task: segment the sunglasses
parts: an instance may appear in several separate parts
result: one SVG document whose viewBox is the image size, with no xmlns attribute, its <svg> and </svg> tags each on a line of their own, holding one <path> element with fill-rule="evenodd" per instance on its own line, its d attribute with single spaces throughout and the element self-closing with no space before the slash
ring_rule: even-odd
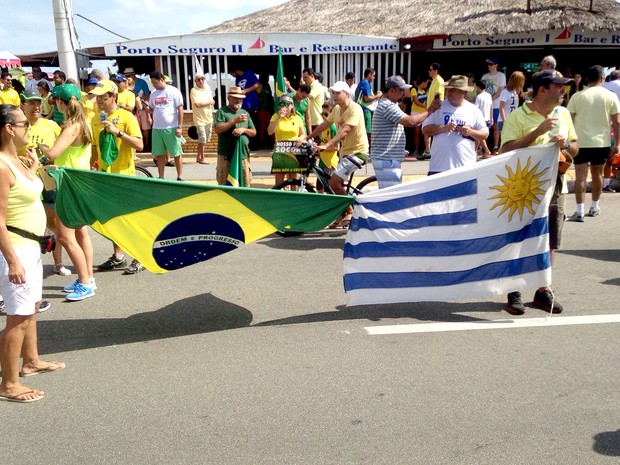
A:
<svg viewBox="0 0 620 465">
<path fill-rule="evenodd" d="M 291 105 L 291 103 L 285 102 L 280 102 L 279 105 L 279 107 L 287 107 Z"/>
<path fill-rule="evenodd" d="M 30 124 L 27 120 L 24 120 L 24 121 L 12 123 L 8 123 L 12 126 L 17 127 L 21 127 L 30 128 L 31 125 Z"/>
</svg>

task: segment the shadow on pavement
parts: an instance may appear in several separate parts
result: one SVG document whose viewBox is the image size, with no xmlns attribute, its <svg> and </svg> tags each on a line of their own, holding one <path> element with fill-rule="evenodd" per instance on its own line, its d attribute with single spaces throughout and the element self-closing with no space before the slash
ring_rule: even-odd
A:
<svg viewBox="0 0 620 465">
<path fill-rule="evenodd" d="M 126 318 L 92 319 L 43 320 L 38 321 L 39 349 L 40 354 L 64 352 L 153 340 L 246 327 L 251 324 L 253 317 L 252 313 L 246 309 L 208 294 L 203 294 L 181 300 L 155 311 L 132 315 Z"/>
<path fill-rule="evenodd" d="M 505 305 L 491 302 L 451 303 L 445 302 L 420 302 L 416 303 L 392 304 L 353 307 L 339 306 L 336 311 L 325 312 L 301 315 L 258 323 L 252 326 L 272 326 L 293 324 L 314 323 L 330 321 L 359 320 L 380 321 L 385 319 L 409 318 L 418 320 L 440 322 L 462 322 L 485 321 L 485 319 L 468 316 L 461 313 L 476 312 L 483 312 L 496 313 L 500 316 L 510 318 L 510 314 L 499 312 L 504 309 Z"/>
<path fill-rule="evenodd" d="M 580 257 L 593 259 L 603 261 L 620 262 L 620 250 L 616 249 L 608 249 L 604 250 L 558 250 L 557 253 L 576 256 Z"/>
<path fill-rule="evenodd" d="M 598 453 L 602 455 L 609 456 L 620 456 L 620 430 L 615 431 L 602 432 L 597 434 L 593 437 L 594 441 L 593 450 Z"/>
<path fill-rule="evenodd" d="M 303 235 L 294 237 L 283 237 L 276 234 L 267 237 L 258 242 L 258 244 L 267 246 L 275 249 L 288 250 L 305 250 L 328 249 L 344 249 L 344 241 L 347 230 L 341 229 L 336 230 L 327 230 L 319 232 L 305 233 Z"/>
</svg>

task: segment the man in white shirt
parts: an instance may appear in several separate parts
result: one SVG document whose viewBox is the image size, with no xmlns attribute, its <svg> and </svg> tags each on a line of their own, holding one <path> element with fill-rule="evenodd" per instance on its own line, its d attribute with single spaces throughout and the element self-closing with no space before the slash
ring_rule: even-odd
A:
<svg viewBox="0 0 620 465">
<path fill-rule="evenodd" d="M 493 111 L 493 101 L 490 94 L 486 92 L 486 83 L 481 80 L 476 83 L 476 91 L 477 95 L 475 100 L 475 104 L 481 111 L 488 128 L 491 128 L 493 123 L 492 117 Z M 483 158 L 488 158 L 491 154 L 486 139 L 479 142 L 479 146 L 482 146 L 483 150 Z"/>
<path fill-rule="evenodd" d="M 495 56 L 486 60 L 488 68 L 488 72 L 483 75 L 481 79 L 486 85 L 486 91 L 493 97 L 493 132 L 494 146 L 493 153 L 497 155 L 499 148 L 499 140 L 500 134 L 498 125 L 500 96 L 502 91 L 506 86 L 506 75 L 498 70 L 499 61 Z"/>
<path fill-rule="evenodd" d="M 183 117 L 183 99 L 181 93 L 176 87 L 166 84 L 164 75 L 158 71 L 150 73 L 151 83 L 155 89 L 150 95 L 149 102 L 149 109 L 152 114 L 153 125 L 152 144 L 152 155 L 157 158 L 157 163 L 159 178 L 163 179 L 167 153 L 174 159 L 177 175 L 177 180 L 182 180 L 182 150 L 181 141 Z"/>
<path fill-rule="evenodd" d="M 424 135 L 433 137 L 433 143 L 431 147 L 431 157 L 428 175 L 434 174 L 463 166 L 468 166 L 476 163 L 476 156 L 475 149 L 476 141 L 487 139 L 489 132 L 484 117 L 480 109 L 473 104 L 465 100 L 466 93 L 472 89 L 467 85 L 468 81 L 467 77 L 462 75 L 452 76 L 445 86 L 446 96 L 439 110 L 431 114 L 423 123 L 422 130 Z"/>
</svg>

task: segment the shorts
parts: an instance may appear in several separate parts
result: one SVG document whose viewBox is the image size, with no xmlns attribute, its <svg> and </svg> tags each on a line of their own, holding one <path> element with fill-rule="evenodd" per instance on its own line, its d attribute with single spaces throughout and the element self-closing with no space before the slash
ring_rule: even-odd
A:
<svg viewBox="0 0 620 465">
<path fill-rule="evenodd" d="M 37 247 L 19 248 L 14 249 L 18 259 L 25 271 L 26 277 L 26 283 L 16 285 L 10 282 L 8 278 L 8 265 L 3 255 L 0 254 L 0 292 L 5 303 L 7 315 L 14 316 L 29 316 L 34 314 L 36 304 L 42 300 L 42 288 L 43 272 L 40 247 Z"/>
<path fill-rule="evenodd" d="M 493 123 L 497 123 L 499 118 L 499 108 L 494 108 L 493 111 Z"/>
<path fill-rule="evenodd" d="M 345 181 L 348 181 L 350 176 L 359 168 L 363 166 L 368 158 L 366 154 L 357 153 L 355 154 L 348 155 L 341 157 L 336 168 L 335 169 L 334 174 Z"/>
<path fill-rule="evenodd" d="M 55 204 L 56 190 L 57 189 L 52 189 L 54 190 L 43 190 L 42 195 L 42 201 L 44 204 L 53 205 Z"/>
<path fill-rule="evenodd" d="M 578 154 L 574 158 L 574 164 L 576 165 L 589 163 L 592 165 L 604 165 L 607 161 L 610 154 L 610 147 L 604 147 L 602 148 L 580 148 Z"/>
<path fill-rule="evenodd" d="M 548 221 L 549 227 L 549 242 L 550 250 L 556 250 L 560 248 L 563 228 L 565 220 L 565 212 L 566 194 L 560 194 L 556 200 L 549 205 Z"/>
<path fill-rule="evenodd" d="M 176 136 L 176 128 L 169 128 L 165 129 L 152 129 L 152 152 L 153 156 L 160 156 L 168 154 L 173 157 L 182 156 L 183 154 L 181 142 L 181 138 Z"/>
<path fill-rule="evenodd" d="M 206 144 L 210 140 L 212 131 L 212 124 L 207 124 L 205 125 L 196 125 L 198 139 L 197 139 L 199 144 Z"/>
<path fill-rule="evenodd" d="M 227 178 L 230 171 L 231 160 L 226 160 L 224 156 L 218 155 L 217 159 L 216 172 L 216 178 L 218 185 L 226 185 Z M 244 180 L 243 187 L 250 187 L 252 180 L 252 173 L 249 161 L 249 157 L 242 160 L 242 167 L 244 175 Z"/>
<path fill-rule="evenodd" d="M 363 111 L 364 115 L 364 119 L 365 123 L 366 133 L 369 134 L 371 133 L 372 123 L 372 118 L 373 114 L 374 113 L 369 110 L 365 109 Z"/>
<path fill-rule="evenodd" d="M 394 185 L 398 185 L 402 183 L 402 175 L 401 160 L 372 159 L 372 163 L 380 190 Z"/>
<path fill-rule="evenodd" d="M 498 127 L 498 129 L 501 133 L 502 132 L 504 123 L 505 122 L 501 121 L 497 123 Z"/>
</svg>

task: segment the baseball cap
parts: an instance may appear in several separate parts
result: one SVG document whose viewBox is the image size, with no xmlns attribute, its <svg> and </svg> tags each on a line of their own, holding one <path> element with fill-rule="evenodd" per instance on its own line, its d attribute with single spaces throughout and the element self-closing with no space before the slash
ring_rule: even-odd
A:
<svg viewBox="0 0 620 465">
<path fill-rule="evenodd" d="M 395 75 L 388 78 L 386 82 L 385 87 L 388 89 L 392 88 L 396 88 L 404 90 L 407 90 L 412 88 L 412 86 L 407 84 L 401 76 L 399 76 Z"/>
<path fill-rule="evenodd" d="M 103 95 L 107 93 L 111 93 L 116 94 L 118 93 L 118 87 L 113 81 L 109 80 L 103 80 L 98 82 L 95 86 L 89 93 L 96 95 Z"/>
<path fill-rule="evenodd" d="M 342 81 L 338 81 L 329 89 L 335 92 L 343 92 L 343 91 L 348 93 L 352 92 L 350 87 L 346 82 Z"/>
<path fill-rule="evenodd" d="M 293 104 L 294 103 L 291 97 L 287 95 L 283 95 L 279 97 L 279 101 L 280 103 L 284 103 Z"/>
<path fill-rule="evenodd" d="M 497 57 L 490 57 L 492 58 L 487 58 L 486 61 L 487 64 L 499 64 L 499 61 Z"/>
<path fill-rule="evenodd" d="M 532 87 L 534 95 L 541 86 L 549 84 L 560 84 L 564 85 L 572 81 L 572 79 L 563 77 L 562 75 L 555 70 L 544 70 L 537 74 L 534 78 L 532 83 Z"/>
<path fill-rule="evenodd" d="M 127 79 L 125 75 L 121 73 L 117 73 L 114 80 L 116 82 L 122 82 L 127 81 Z"/>
<path fill-rule="evenodd" d="M 96 85 L 99 81 L 99 79 L 95 77 L 89 79 L 88 80 L 86 83 L 87 85 L 91 85 L 95 84 Z"/>
<path fill-rule="evenodd" d="M 42 100 L 42 97 L 38 91 L 34 89 L 28 89 L 23 92 L 20 95 L 21 100 L 23 101 L 38 100 Z"/>
<path fill-rule="evenodd" d="M 58 85 L 54 87 L 53 95 L 58 98 L 68 103 L 71 99 L 71 97 L 75 97 L 79 102 L 81 99 L 81 90 L 76 86 L 72 84 L 61 84 L 63 85 Z"/>
</svg>

